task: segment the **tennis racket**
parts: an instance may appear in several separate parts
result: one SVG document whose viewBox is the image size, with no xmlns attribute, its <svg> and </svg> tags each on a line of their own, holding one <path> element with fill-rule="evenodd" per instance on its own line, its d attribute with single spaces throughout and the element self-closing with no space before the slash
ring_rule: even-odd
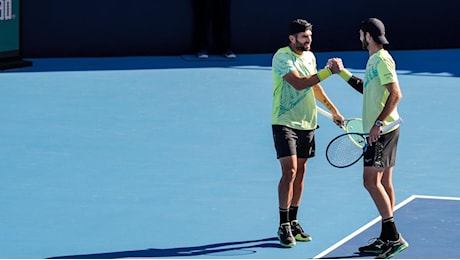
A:
<svg viewBox="0 0 460 260">
<path fill-rule="evenodd" d="M 349 118 L 344 120 L 344 125 L 339 125 L 340 128 L 346 133 L 360 133 L 364 132 L 361 118 Z M 332 120 L 333 118 L 332 114 L 325 110 L 317 106 L 317 109 L 319 113 L 328 118 Z M 364 147 L 363 146 L 360 141 L 361 140 L 356 140 L 354 139 L 355 135 L 349 135 L 349 137 L 355 145 L 359 147 L 360 148 Z"/>
<path fill-rule="evenodd" d="M 347 118 L 349 119 L 345 119 L 344 126 L 340 125 L 340 126 L 346 134 L 347 133 L 355 132 L 357 133 L 361 133 L 363 132 L 362 119 L 360 118 Z M 320 107 L 317 106 L 317 111 L 324 116 L 332 120 L 333 118 L 332 114 L 325 110 Z"/>
<path fill-rule="evenodd" d="M 326 158 L 329 163 L 333 166 L 339 168 L 345 168 L 350 166 L 354 164 L 360 160 L 367 149 L 368 148 L 367 137 L 370 133 L 358 133 L 354 132 L 352 133 L 346 133 L 338 136 L 331 140 L 327 147 L 326 152 Z M 404 121 L 400 118 L 385 127 L 383 127 L 382 132 L 384 132 L 403 122 Z M 355 144 L 358 142 L 359 146 Z"/>
</svg>

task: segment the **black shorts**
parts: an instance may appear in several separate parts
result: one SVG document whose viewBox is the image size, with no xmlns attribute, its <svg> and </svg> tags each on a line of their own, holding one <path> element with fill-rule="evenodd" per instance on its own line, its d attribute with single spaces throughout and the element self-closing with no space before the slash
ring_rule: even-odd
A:
<svg viewBox="0 0 460 260">
<path fill-rule="evenodd" d="M 364 154 L 363 159 L 364 166 L 369 166 L 381 168 L 389 168 L 394 166 L 396 162 L 396 158 L 397 148 L 400 130 L 398 127 L 397 129 L 389 133 L 380 136 L 377 142 L 373 143 L 372 146 L 368 146 L 368 147 Z"/>
<path fill-rule="evenodd" d="M 278 125 L 272 125 L 273 138 L 275 147 L 277 154 L 277 158 L 295 155 L 299 158 L 310 158 L 315 156 L 315 140 L 314 136 L 315 130 L 300 130 L 291 128 L 286 126 Z"/>
</svg>

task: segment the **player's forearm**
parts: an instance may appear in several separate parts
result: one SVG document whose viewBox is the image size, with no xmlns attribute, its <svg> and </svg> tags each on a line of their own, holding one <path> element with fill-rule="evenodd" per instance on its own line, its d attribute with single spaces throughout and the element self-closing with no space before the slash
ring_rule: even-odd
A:
<svg viewBox="0 0 460 260">
<path fill-rule="evenodd" d="M 382 111 L 376 120 L 378 120 L 382 121 L 386 120 L 397 107 L 399 103 L 402 98 L 402 94 L 398 86 L 391 90 L 389 95 L 385 103 L 385 105 Z M 390 83 L 393 84 L 397 84 L 395 83 Z"/>
<path fill-rule="evenodd" d="M 338 110 L 331 100 L 329 98 L 322 87 L 319 84 L 313 87 L 314 90 L 315 98 L 325 107 L 333 114 L 337 114 L 338 112 Z"/>
<path fill-rule="evenodd" d="M 288 76 L 284 79 L 291 84 L 294 88 L 298 90 L 302 90 L 307 88 L 312 87 L 323 81 L 333 74 L 329 68 L 327 68 L 320 70 L 317 74 L 306 76 L 300 76 L 296 73 L 292 73 L 287 75 Z"/>
<path fill-rule="evenodd" d="M 355 76 L 345 68 L 338 73 L 340 77 L 346 81 L 349 85 L 362 94 L 363 94 L 363 80 Z"/>
</svg>

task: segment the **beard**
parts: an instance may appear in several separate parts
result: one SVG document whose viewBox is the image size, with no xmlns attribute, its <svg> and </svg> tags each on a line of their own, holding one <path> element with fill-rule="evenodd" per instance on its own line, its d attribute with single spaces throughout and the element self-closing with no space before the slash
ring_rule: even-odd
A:
<svg viewBox="0 0 460 260">
<path fill-rule="evenodd" d="M 309 51 L 310 49 L 310 47 L 309 46 L 305 46 L 305 43 L 303 44 L 297 41 L 297 38 L 296 41 L 295 46 L 294 46 L 297 51 L 301 52 L 305 51 Z"/>
<path fill-rule="evenodd" d="M 362 42 L 362 49 L 364 50 L 368 50 L 369 43 L 368 43 L 366 39 L 365 38 Z"/>
</svg>

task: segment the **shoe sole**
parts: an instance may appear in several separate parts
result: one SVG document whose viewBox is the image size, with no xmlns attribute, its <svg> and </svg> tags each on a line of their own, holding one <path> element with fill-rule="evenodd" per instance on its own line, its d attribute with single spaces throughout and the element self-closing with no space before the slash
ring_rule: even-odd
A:
<svg viewBox="0 0 460 260">
<path fill-rule="evenodd" d="M 406 243 L 404 244 L 399 247 L 394 252 L 387 256 L 382 258 L 382 257 L 377 256 L 376 259 L 389 259 L 393 257 L 409 247 L 409 245 L 410 244 Z"/>
<path fill-rule="evenodd" d="M 286 248 L 291 248 L 295 246 L 296 244 L 295 242 L 288 244 L 284 244 L 281 240 L 279 234 L 277 234 L 277 235 L 280 245 Z"/>
<path fill-rule="evenodd" d="M 378 255 L 382 253 L 383 252 L 382 250 L 378 250 L 377 252 L 377 250 L 373 251 L 368 250 L 366 251 L 359 251 L 359 253 L 364 254 L 369 254 Z"/>
<path fill-rule="evenodd" d="M 310 236 L 305 238 L 303 237 L 299 234 L 294 237 L 296 241 L 303 242 L 308 242 L 312 241 L 312 237 Z"/>
<path fill-rule="evenodd" d="M 280 241 L 280 245 L 285 248 L 291 248 L 295 246 L 297 244 L 284 244 L 281 242 Z"/>
</svg>

